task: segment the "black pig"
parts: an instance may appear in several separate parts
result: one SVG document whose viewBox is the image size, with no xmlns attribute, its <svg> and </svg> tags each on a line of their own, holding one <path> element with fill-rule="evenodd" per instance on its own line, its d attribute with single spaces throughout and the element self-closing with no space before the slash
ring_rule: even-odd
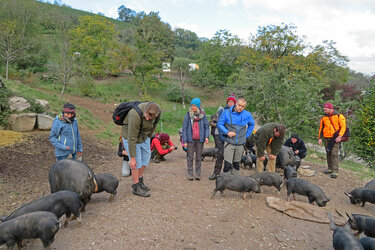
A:
<svg viewBox="0 0 375 250">
<path fill-rule="evenodd" d="M 287 180 L 291 178 L 297 178 L 297 172 L 295 168 L 291 166 L 286 166 L 284 169 L 284 178 Z"/>
<path fill-rule="evenodd" d="M 263 172 L 259 173 L 256 173 L 250 176 L 254 178 L 254 179 L 258 179 L 261 180 L 262 185 L 272 186 L 276 187 L 279 192 L 280 192 L 283 182 L 282 178 L 279 174 L 270 172 Z"/>
<path fill-rule="evenodd" d="M 16 210 L 2 221 L 7 221 L 28 213 L 38 211 L 46 211 L 54 213 L 58 218 L 65 214 L 67 219 L 65 225 L 68 223 L 69 217 L 73 214 L 77 219 L 78 223 L 81 223 L 80 211 L 80 205 L 81 203 L 78 194 L 74 192 L 66 190 L 64 190 L 46 196 L 37 200 L 22 206 Z"/>
<path fill-rule="evenodd" d="M 0 245 L 5 244 L 7 245 L 8 249 L 13 249 L 16 242 L 20 249 L 23 238 L 24 239 L 40 238 L 43 244 L 44 248 L 47 248 L 53 243 L 55 234 L 59 231 L 59 221 L 57 217 L 54 213 L 43 211 L 36 211 L 38 212 L 33 212 L 22 215 L 10 220 L 0 223 Z"/>
<path fill-rule="evenodd" d="M 359 187 L 361 188 L 356 188 L 351 191 L 350 193 L 344 192 L 350 199 L 351 203 L 353 204 L 357 204 L 362 202 L 362 206 L 364 206 L 366 202 L 369 202 L 375 204 L 375 190 L 366 188 Z"/>
<path fill-rule="evenodd" d="M 349 218 L 348 222 L 352 230 L 358 230 L 358 232 L 354 235 L 356 236 L 363 232 L 366 236 L 371 237 L 375 237 L 375 218 L 370 216 L 359 214 L 352 214 L 352 216 L 347 215 Z"/>
<path fill-rule="evenodd" d="M 326 204 L 330 199 L 326 197 L 326 196 L 320 187 L 306 180 L 298 178 L 291 178 L 286 182 L 287 192 L 287 200 L 289 200 L 290 193 L 291 195 L 292 193 L 295 200 L 295 198 L 294 194 L 296 193 L 305 196 L 307 196 L 310 204 L 314 202 L 315 201 L 316 202 L 318 206 L 322 207 L 326 206 Z"/>
<path fill-rule="evenodd" d="M 367 183 L 366 182 L 365 188 L 374 189 L 375 189 L 375 179 L 372 180 Z"/>
<path fill-rule="evenodd" d="M 375 238 L 368 237 L 364 237 L 360 239 L 360 242 L 364 249 L 367 250 L 375 250 Z"/>
<path fill-rule="evenodd" d="M 213 198 L 217 191 L 220 191 L 223 196 L 224 194 L 224 190 L 226 189 L 239 192 L 243 192 L 243 198 L 246 199 L 246 193 L 248 193 L 252 191 L 256 193 L 260 193 L 261 192 L 259 179 L 257 180 L 249 176 L 243 176 L 235 174 L 227 173 L 223 173 L 216 177 L 216 186 L 212 194 Z"/>
<path fill-rule="evenodd" d="M 98 191 L 95 193 L 98 193 L 104 191 L 111 194 L 110 198 L 109 199 L 110 203 L 114 198 L 117 193 L 117 188 L 119 184 L 119 182 L 118 178 L 111 174 L 106 173 L 102 173 L 100 174 L 96 174 L 96 178 L 98 186 Z"/>
<path fill-rule="evenodd" d="M 92 193 L 98 190 L 96 178 L 94 173 L 89 166 L 82 162 L 71 159 L 65 159 L 55 162 L 51 167 L 49 173 L 49 181 L 51 192 L 52 193 L 62 190 L 68 190 L 73 191 L 79 194 L 80 199 L 83 204 L 80 211 L 84 211 L 86 205 L 91 198 Z"/>
<path fill-rule="evenodd" d="M 213 157 L 212 160 L 213 161 L 216 157 L 217 159 L 218 148 L 204 148 L 203 147 L 202 152 L 201 156 L 203 161 L 205 157 Z"/>
<path fill-rule="evenodd" d="M 362 245 L 361 244 L 355 236 L 350 232 L 350 228 L 347 228 L 347 226 L 343 227 L 336 226 L 334 221 L 330 212 L 327 212 L 328 216 L 330 220 L 330 229 L 334 231 L 333 236 L 333 246 L 335 250 L 359 250 L 363 249 Z"/>
</svg>

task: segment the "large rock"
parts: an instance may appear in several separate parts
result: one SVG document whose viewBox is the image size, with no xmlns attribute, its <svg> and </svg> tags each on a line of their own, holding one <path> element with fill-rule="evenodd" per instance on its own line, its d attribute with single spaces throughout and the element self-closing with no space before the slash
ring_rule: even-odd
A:
<svg viewBox="0 0 375 250">
<path fill-rule="evenodd" d="M 46 109 L 50 108 L 49 107 L 49 102 L 45 100 L 37 99 L 35 99 L 35 102 L 38 103 Z"/>
<path fill-rule="evenodd" d="M 9 116 L 8 120 L 11 127 L 13 131 L 23 132 L 26 131 L 31 131 L 35 128 L 37 114 L 35 113 L 25 113 L 23 114 L 13 114 Z"/>
<path fill-rule="evenodd" d="M 55 119 L 50 116 L 45 114 L 38 114 L 37 117 L 37 125 L 38 129 L 44 130 L 48 130 L 52 128 L 52 125 L 54 120 Z"/>
<path fill-rule="evenodd" d="M 13 111 L 23 111 L 30 107 L 31 106 L 29 102 L 25 99 L 21 97 L 13 97 L 9 99 L 8 102 L 10 106 L 10 110 Z"/>
</svg>

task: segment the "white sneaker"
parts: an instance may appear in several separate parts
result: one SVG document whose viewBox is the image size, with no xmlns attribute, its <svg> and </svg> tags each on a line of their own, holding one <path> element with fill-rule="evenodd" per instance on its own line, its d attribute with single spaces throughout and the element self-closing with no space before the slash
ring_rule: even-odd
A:
<svg viewBox="0 0 375 250">
<path fill-rule="evenodd" d="M 125 177 L 129 176 L 130 174 L 130 169 L 129 162 L 127 161 L 123 161 L 122 168 L 122 176 Z"/>
</svg>

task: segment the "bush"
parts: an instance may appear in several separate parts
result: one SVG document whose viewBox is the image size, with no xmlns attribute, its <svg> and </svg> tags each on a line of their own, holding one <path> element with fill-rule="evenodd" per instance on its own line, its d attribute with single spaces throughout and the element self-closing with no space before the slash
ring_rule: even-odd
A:
<svg viewBox="0 0 375 250">
<path fill-rule="evenodd" d="M 168 89 L 166 95 L 167 93 L 167 99 L 170 101 L 180 103 L 182 102 L 182 99 L 181 88 L 177 87 L 173 87 L 173 88 Z M 193 98 L 192 99 L 192 94 L 189 90 L 188 92 L 185 88 L 185 103 L 190 103 L 190 102 Z"/>
<path fill-rule="evenodd" d="M 81 96 L 83 96 L 92 97 L 96 95 L 96 91 L 93 79 L 84 79 L 82 78 L 76 82 L 78 89 L 79 92 Z"/>
<path fill-rule="evenodd" d="M 8 123 L 7 119 L 10 113 L 10 109 L 8 101 L 8 99 L 11 95 L 13 93 L 9 90 L 4 88 L 0 88 L 0 126 L 5 127 L 9 124 Z"/>
<path fill-rule="evenodd" d="M 375 167 L 375 85 L 373 82 L 372 85 L 365 94 L 360 102 L 360 107 L 355 113 L 354 125 L 352 129 L 352 134 L 353 150 L 357 155 L 363 159 L 368 162 L 371 167 Z"/>
</svg>

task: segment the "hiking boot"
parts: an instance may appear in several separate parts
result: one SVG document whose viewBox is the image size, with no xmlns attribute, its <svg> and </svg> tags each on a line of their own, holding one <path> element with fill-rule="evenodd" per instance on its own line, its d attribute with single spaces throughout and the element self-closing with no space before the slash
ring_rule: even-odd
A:
<svg viewBox="0 0 375 250">
<path fill-rule="evenodd" d="M 334 173 L 333 173 L 329 176 L 332 178 L 337 178 L 338 177 L 338 173 L 336 172 Z"/>
<path fill-rule="evenodd" d="M 197 175 L 194 177 L 196 178 L 194 179 L 199 181 L 200 180 L 200 176 L 198 175 Z"/>
<path fill-rule="evenodd" d="M 142 189 L 144 189 L 146 191 L 150 191 L 150 188 L 145 185 L 143 181 L 143 177 L 142 177 L 140 178 L 139 179 L 139 183 Z"/>
<path fill-rule="evenodd" d="M 187 179 L 190 181 L 193 181 L 194 179 L 192 175 L 188 175 Z"/>
<path fill-rule="evenodd" d="M 166 160 L 163 155 L 160 159 L 162 161 L 166 161 Z"/>
<path fill-rule="evenodd" d="M 213 175 L 209 176 L 209 180 L 215 180 L 216 179 L 218 175 L 216 174 L 211 174 Z"/>
<path fill-rule="evenodd" d="M 326 170 L 325 169 L 323 173 L 326 174 L 331 174 L 333 171 L 329 169 Z"/>
<path fill-rule="evenodd" d="M 160 163 L 160 158 L 155 158 L 155 163 Z"/>
<path fill-rule="evenodd" d="M 132 185 L 133 189 L 133 194 L 141 197 L 149 197 L 150 195 L 151 194 L 147 191 L 141 188 L 140 183 L 137 183 Z"/>
</svg>

